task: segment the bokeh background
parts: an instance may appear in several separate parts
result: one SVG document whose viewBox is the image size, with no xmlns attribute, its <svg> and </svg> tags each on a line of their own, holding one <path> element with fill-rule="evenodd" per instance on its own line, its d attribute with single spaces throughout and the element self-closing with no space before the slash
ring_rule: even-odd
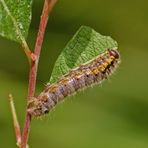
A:
<svg viewBox="0 0 148 148">
<path fill-rule="evenodd" d="M 32 120 L 29 142 L 30 147 L 35 148 L 102 148 L 148 148 L 148 44 L 148 1 L 144 0 L 137 1 L 135 0 L 112 0 L 108 1 L 102 0 L 59 0 L 50 18 L 43 46 L 39 67 L 37 82 L 36 95 L 40 92 L 48 81 L 55 61 L 60 52 L 73 35 L 81 25 L 87 25 L 93 28 L 100 33 L 104 35 L 109 35 L 118 41 L 122 62 L 116 73 L 107 81 L 100 86 L 96 86 L 79 93 L 69 98 L 63 103 L 59 105 L 45 118 Z M 11 92 L 14 96 L 19 120 L 22 128 L 24 119 L 25 112 L 28 81 L 28 64 L 26 58 L 20 45 L 16 43 L 0 37 L 0 147 L 16 148 L 14 132 L 9 104 L 7 96 Z M 33 6 L 33 18 L 29 32 L 28 43 L 33 50 L 39 22 L 41 10 L 43 3 L 41 0 L 35 0 Z"/>
</svg>

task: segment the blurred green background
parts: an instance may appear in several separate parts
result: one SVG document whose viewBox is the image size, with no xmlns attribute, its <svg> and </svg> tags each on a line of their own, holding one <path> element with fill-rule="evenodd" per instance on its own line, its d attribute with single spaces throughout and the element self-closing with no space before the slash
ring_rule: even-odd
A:
<svg viewBox="0 0 148 148">
<path fill-rule="evenodd" d="M 108 1 L 102 0 L 59 0 L 50 18 L 42 50 L 38 73 L 36 94 L 43 90 L 44 86 L 48 81 L 55 61 L 60 52 L 73 35 L 81 25 L 87 25 L 93 28 L 100 33 L 104 35 L 109 35 L 118 41 L 122 62 L 119 68 L 111 78 L 100 86 L 96 86 L 81 92 L 76 95 L 71 97 L 61 104 L 45 118 L 32 120 L 29 142 L 30 147 L 35 148 L 39 148 L 43 147 L 48 148 L 130 148 L 148 148 L 148 60 L 148 36 L 148 1 L 144 0 L 139 1 L 133 0 L 112 0 Z M 10 92 L 13 94 L 21 127 L 23 127 L 24 116 L 25 112 L 28 81 L 28 64 L 26 58 L 20 45 L 16 43 L 0 37 L 0 124 L 0 147 L 12 148 L 16 148 L 14 132 L 9 104 L 7 97 Z M 28 42 L 31 48 L 34 48 L 35 39 L 39 22 L 41 10 L 43 3 L 41 0 L 35 0 L 33 7 L 33 18 L 29 33 Z"/>
</svg>

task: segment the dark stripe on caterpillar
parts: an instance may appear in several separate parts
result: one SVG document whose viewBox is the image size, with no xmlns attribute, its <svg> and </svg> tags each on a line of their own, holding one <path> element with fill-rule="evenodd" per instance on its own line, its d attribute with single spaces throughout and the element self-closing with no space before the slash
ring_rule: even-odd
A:
<svg viewBox="0 0 148 148">
<path fill-rule="evenodd" d="M 67 96 L 69 96 L 78 91 L 86 87 L 92 86 L 92 85 L 96 84 L 100 84 L 103 80 L 107 79 L 108 76 L 111 75 L 116 68 L 120 60 L 119 57 L 119 53 L 114 49 L 108 49 L 106 52 L 94 59 L 88 62 L 81 66 L 70 71 L 68 74 L 64 75 L 55 83 L 47 86 L 44 91 L 39 94 L 36 98 L 32 98 L 30 102 L 28 104 L 28 112 L 33 116 L 40 116 L 44 115 L 50 111 L 57 103 L 63 100 Z"/>
</svg>

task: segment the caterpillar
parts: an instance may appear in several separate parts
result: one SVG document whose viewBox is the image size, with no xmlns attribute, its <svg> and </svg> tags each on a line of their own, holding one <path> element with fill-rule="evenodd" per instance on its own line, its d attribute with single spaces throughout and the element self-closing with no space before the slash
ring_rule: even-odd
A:
<svg viewBox="0 0 148 148">
<path fill-rule="evenodd" d="M 57 82 L 46 86 L 45 90 L 41 92 L 38 96 L 31 99 L 28 104 L 28 112 L 33 116 L 38 117 L 47 114 L 57 103 L 62 101 L 65 97 L 69 96 L 82 89 L 93 85 L 96 84 L 100 84 L 103 80 L 107 79 L 109 75 L 111 75 L 116 68 L 120 60 L 119 54 L 116 49 L 113 48 L 111 49 L 106 50 L 106 52 L 100 55 L 94 59 L 72 70 L 67 74 L 63 75 L 62 77 L 57 80 Z"/>
</svg>

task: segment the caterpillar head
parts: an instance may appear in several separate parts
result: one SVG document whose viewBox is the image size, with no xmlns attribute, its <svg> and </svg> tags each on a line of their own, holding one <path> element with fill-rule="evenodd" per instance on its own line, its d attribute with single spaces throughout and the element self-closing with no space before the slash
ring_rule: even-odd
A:
<svg viewBox="0 0 148 148">
<path fill-rule="evenodd" d="M 118 58 L 120 57 L 118 52 L 116 51 L 118 50 L 112 49 L 108 49 L 110 55 L 116 58 L 116 59 L 120 59 Z"/>
</svg>

